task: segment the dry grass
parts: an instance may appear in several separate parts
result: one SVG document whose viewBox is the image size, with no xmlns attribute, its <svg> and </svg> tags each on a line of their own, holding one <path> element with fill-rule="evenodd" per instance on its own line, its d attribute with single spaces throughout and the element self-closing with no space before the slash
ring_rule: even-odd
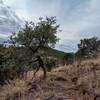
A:
<svg viewBox="0 0 100 100">
<path fill-rule="evenodd" d="M 0 100 L 7 100 L 8 97 L 12 97 L 17 98 L 15 97 L 19 97 L 21 98 L 17 100 L 47 100 L 47 98 L 52 98 L 57 96 L 57 92 L 53 91 L 51 91 L 55 88 L 59 87 L 61 88 L 64 84 L 62 83 L 66 83 L 68 81 L 73 83 L 75 87 L 76 86 L 84 86 L 84 89 L 91 93 L 91 92 L 96 95 L 96 94 L 99 95 L 100 93 L 100 58 L 95 58 L 97 59 L 92 59 L 83 61 L 80 63 L 76 62 L 72 65 L 66 66 L 62 66 L 58 68 L 52 70 L 52 72 L 47 73 L 47 79 L 45 80 L 41 79 L 42 73 L 43 75 L 42 71 L 39 71 L 34 79 L 32 81 L 33 76 L 33 72 L 28 72 L 26 77 L 20 80 L 21 79 L 17 79 L 10 81 L 6 82 L 6 84 L 2 87 L 0 89 Z M 85 96 L 81 95 L 81 99 L 79 100 L 90 100 L 88 99 L 83 99 L 83 97 Z M 74 82 L 73 81 L 74 78 L 77 78 L 77 80 Z M 47 97 L 46 98 L 46 99 L 43 98 Z M 29 99 L 32 98 L 34 99 Z M 11 99 L 14 100 L 16 99 Z M 90 97 L 92 97 L 91 95 Z M 57 100 L 56 98 L 55 100 Z"/>
<path fill-rule="evenodd" d="M 0 96 L 5 100 L 6 100 L 6 98 L 14 95 L 18 93 L 18 95 L 21 95 L 19 94 L 24 95 L 26 90 L 27 90 L 27 85 L 25 81 L 23 80 L 16 79 L 12 81 L 10 81 L 10 80 L 5 83 L 7 84 L 3 86 L 0 91 Z"/>
<path fill-rule="evenodd" d="M 40 99 L 43 100 L 48 100 L 54 97 L 55 95 L 56 94 L 52 91 L 47 91 L 49 92 L 43 92 L 45 93 L 41 94 Z"/>
<path fill-rule="evenodd" d="M 63 76 L 61 77 L 66 77 L 72 80 L 73 78 L 77 78 L 76 84 L 74 85 L 79 86 L 85 87 L 84 88 L 85 90 L 89 92 L 94 94 L 95 95 L 100 95 L 100 58 L 95 58 L 97 59 L 87 59 L 81 62 L 82 63 L 76 62 L 72 65 L 67 66 L 63 66 L 53 70 L 53 73 L 57 74 L 55 75 L 60 75 L 57 73 L 62 72 L 59 74 Z"/>
</svg>

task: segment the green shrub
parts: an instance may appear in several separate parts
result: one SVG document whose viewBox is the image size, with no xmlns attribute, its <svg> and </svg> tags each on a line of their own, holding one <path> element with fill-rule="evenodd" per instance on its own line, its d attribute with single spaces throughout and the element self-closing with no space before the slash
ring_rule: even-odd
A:
<svg viewBox="0 0 100 100">
<path fill-rule="evenodd" d="M 66 64 L 67 65 L 72 64 L 74 61 L 74 54 L 70 53 L 66 53 L 63 58 L 62 60 L 64 65 Z"/>
</svg>

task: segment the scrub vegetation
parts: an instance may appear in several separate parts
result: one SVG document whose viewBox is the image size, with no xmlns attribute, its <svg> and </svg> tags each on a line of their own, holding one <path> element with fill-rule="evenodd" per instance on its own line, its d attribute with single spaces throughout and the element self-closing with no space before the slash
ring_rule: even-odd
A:
<svg viewBox="0 0 100 100">
<path fill-rule="evenodd" d="M 82 39 L 78 45 L 78 51 L 74 53 L 68 53 L 60 51 L 54 49 L 55 45 L 59 40 L 59 39 L 56 35 L 59 30 L 60 26 L 56 21 L 56 17 L 46 17 L 45 19 L 41 18 L 39 18 L 39 22 L 35 24 L 36 23 L 30 22 L 26 22 L 25 26 L 18 32 L 16 33 L 12 33 L 12 35 L 8 38 L 10 39 L 4 43 L 6 44 L 0 44 L 0 100 L 100 100 L 100 39 L 96 37 L 94 37 L 87 39 Z"/>
</svg>

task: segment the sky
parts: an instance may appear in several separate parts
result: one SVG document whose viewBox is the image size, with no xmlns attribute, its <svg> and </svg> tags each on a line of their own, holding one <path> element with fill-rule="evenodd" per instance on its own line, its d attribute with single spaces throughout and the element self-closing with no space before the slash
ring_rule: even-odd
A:
<svg viewBox="0 0 100 100">
<path fill-rule="evenodd" d="M 71 43 L 73 49 L 76 48 L 77 44 L 78 43 L 80 39 L 87 38 L 89 38 L 95 36 L 99 37 L 100 35 L 100 0 L 3 0 L 5 4 L 11 7 L 22 20 L 31 20 L 35 22 L 37 22 L 39 17 L 52 16 L 56 16 L 57 18 L 57 23 L 60 24 L 60 28 L 62 31 L 62 32 L 57 34 L 57 36 L 61 39 L 59 43 L 60 44 L 67 45 Z"/>
</svg>

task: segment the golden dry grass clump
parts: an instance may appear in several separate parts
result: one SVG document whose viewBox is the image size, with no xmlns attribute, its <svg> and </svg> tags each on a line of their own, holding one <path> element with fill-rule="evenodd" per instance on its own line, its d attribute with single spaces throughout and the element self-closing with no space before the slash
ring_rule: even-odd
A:
<svg viewBox="0 0 100 100">
<path fill-rule="evenodd" d="M 6 82 L 6 86 L 5 84 L 2 88 L 1 86 L 0 93 L 0 97 L 4 100 L 5 100 L 9 97 L 16 95 L 18 96 L 23 95 L 24 95 L 26 90 L 27 90 L 27 85 L 25 81 L 24 80 L 16 79 L 12 81 L 10 80 Z M 0 98 L 0 100 L 1 100 L 1 99 Z"/>
</svg>

